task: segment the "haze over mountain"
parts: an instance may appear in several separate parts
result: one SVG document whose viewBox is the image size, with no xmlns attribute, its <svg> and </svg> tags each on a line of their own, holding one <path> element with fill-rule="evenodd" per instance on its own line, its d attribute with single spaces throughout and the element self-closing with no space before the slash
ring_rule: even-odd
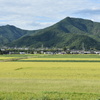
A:
<svg viewBox="0 0 100 100">
<path fill-rule="evenodd" d="M 34 47 L 36 48 L 41 47 L 42 44 L 45 47 L 66 47 L 72 49 L 82 49 L 82 45 L 84 44 L 85 49 L 100 49 L 100 23 L 89 20 L 78 18 L 74 18 L 66 17 L 66 18 L 55 24 L 51 26 L 40 30 L 34 31 L 32 31 L 22 30 L 13 26 L 8 26 L 10 25 L 0 27 L 0 36 L 1 34 L 0 40 L 0 44 L 7 44 L 7 46 L 10 46 L 15 47 L 13 46 L 22 47 Z M 1 31 L 2 30 L 4 31 Z"/>
</svg>

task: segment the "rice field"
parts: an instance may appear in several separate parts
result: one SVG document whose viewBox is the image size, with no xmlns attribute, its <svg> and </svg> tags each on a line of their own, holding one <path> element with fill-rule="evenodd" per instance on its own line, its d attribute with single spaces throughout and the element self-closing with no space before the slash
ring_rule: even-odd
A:
<svg viewBox="0 0 100 100">
<path fill-rule="evenodd" d="M 100 62 L 99 64 L 100 59 L 100 55 L 30 55 L 32 56 L 27 55 L 27 58 L 23 59 L 20 59 L 17 61 L 0 62 L 0 100 L 100 100 Z M 63 62 L 65 61 L 69 61 L 70 62 Z M 23 57 L 26 57 L 24 54 Z M 73 61 L 77 61 L 78 62 L 75 62 Z M 72 59 L 73 62 L 72 62 L 71 62 Z"/>
<path fill-rule="evenodd" d="M 31 58 L 27 59 L 23 59 L 19 61 L 28 62 L 100 62 L 100 58 L 80 58 L 82 59 L 78 58 L 41 58 L 43 59 L 39 58 Z"/>
<path fill-rule="evenodd" d="M 17 58 L 18 57 L 0 57 L 0 60 L 5 60 Z"/>
<path fill-rule="evenodd" d="M 0 62 L 5 61 L 3 62 L 8 61 L 13 61 L 21 59 L 25 59 L 28 58 L 41 56 L 42 55 L 35 54 L 34 56 L 31 54 L 19 55 L 21 54 L 9 54 L 7 55 L 0 55 Z"/>
</svg>

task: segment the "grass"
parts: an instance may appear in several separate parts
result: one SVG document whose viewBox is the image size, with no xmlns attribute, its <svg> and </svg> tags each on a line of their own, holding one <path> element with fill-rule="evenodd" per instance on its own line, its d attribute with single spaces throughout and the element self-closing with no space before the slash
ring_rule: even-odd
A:
<svg viewBox="0 0 100 100">
<path fill-rule="evenodd" d="M 17 61 L 21 59 L 26 59 L 34 57 L 34 58 L 43 56 L 47 56 L 49 55 L 44 55 L 36 54 L 32 55 L 34 54 L 22 54 L 24 55 L 18 54 L 10 54 L 6 55 L 0 55 L 0 62 L 1 62 L 5 61 L 3 62 L 8 61 Z"/>
<path fill-rule="evenodd" d="M 38 55 L 38 58 L 100 58 L 100 55 L 98 54 L 68 54 L 60 55 L 62 54 L 58 54 L 54 55 L 40 55 L 42 56 Z"/>
<path fill-rule="evenodd" d="M 17 61 L 22 62 L 100 62 L 100 58 L 80 58 L 82 59 L 78 58 L 30 58 L 28 59 L 22 59 Z"/>
<path fill-rule="evenodd" d="M 67 93 L 53 92 L 45 92 L 38 94 L 26 92 L 27 93 L 21 92 L 22 93 L 14 92 L 12 93 L 0 93 L 0 100 L 100 100 L 99 95 L 100 94 L 96 94 L 88 93 L 90 94 L 82 93 Z"/>
<path fill-rule="evenodd" d="M 100 55 L 52 55 L 31 55 L 32 58 L 30 58 L 24 59 L 19 61 L 21 62 L 0 62 L 0 100 L 100 100 L 100 63 L 98 62 L 59 62 L 60 61 L 69 60 L 82 61 L 84 60 L 89 61 L 87 60 L 99 61 L 99 57 Z M 52 61 L 50 62 L 42 62 L 42 60 L 45 61 Z M 37 61 L 40 60 L 40 62 L 34 62 Z M 58 62 L 54 62 L 56 59 Z"/>
</svg>

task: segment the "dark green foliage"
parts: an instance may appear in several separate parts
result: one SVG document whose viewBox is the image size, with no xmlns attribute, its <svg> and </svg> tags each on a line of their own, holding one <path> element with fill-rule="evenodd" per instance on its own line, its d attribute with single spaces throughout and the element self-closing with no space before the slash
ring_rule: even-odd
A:
<svg viewBox="0 0 100 100">
<path fill-rule="evenodd" d="M 84 46 L 85 50 L 88 50 L 92 48 L 93 49 L 100 49 L 100 23 L 94 22 L 90 20 L 86 20 L 78 18 L 72 18 L 68 17 L 55 24 L 47 28 L 36 31 L 33 31 L 29 32 L 28 30 L 27 32 L 25 30 L 24 34 L 28 33 L 28 37 L 27 35 L 22 37 L 21 37 L 22 33 L 19 37 L 18 36 L 15 40 L 18 38 L 18 40 L 13 42 L 7 46 L 11 46 L 15 47 L 13 46 L 22 47 L 33 47 L 37 48 L 41 47 L 42 44 L 45 47 L 59 47 L 63 48 L 65 47 L 71 49 L 81 49 L 82 51 L 82 45 L 84 42 Z M 14 30 L 16 29 L 12 30 L 15 32 Z M 5 41 L 7 41 L 6 38 Z M 36 34 L 33 34 L 34 33 Z M 22 38 L 20 38 L 19 38 L 20 37 Z"/>
<path fill-rule="evenodd" d="M 2 53 L 4 52 L 0 50 L 0 55 L 4 54 Z"/>
<path fill-rule="evenodd" d="M 100 94 L 86 93 L 66 93 L 52 92 L 41 93 L 39 94 L 33 93 L 27 92 L 29 93 L 20 92 L 22 93 L 18 92 L 16 92 L 8 93 L 10 92 L 6 93 L 7 92 L 3 93 L 1 91 L 0 96 L 0 100 L 100 100 L 99 97 L 100 99 Z"/>
<path fill-rule="evenodd" d="M 5 26 L 1 26 L 0 29 L 0 45 L 2 45 L 3 47 L 3 45 L 11 42 L 25 35 L 32 33 L 36 32 L 35 31 L 31 31 L 23 30 L 11 25 L 7 25 Z"/>
</svg>

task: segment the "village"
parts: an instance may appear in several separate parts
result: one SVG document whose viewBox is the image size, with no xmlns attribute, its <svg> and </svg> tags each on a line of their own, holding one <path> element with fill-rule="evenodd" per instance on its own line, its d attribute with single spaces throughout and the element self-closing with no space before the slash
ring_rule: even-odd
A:
<svg viewBox="0 0 100 100">
<path fill-rule="evenodd" d="M 86 50 L 84 49 L 80 50 L 76 50 L 72 49 L 72 50 L 65 48 L 42 48 L 44 47 L 38 48 L 26 48 L 22 47 L 24 48 L 9 47 L 4 47 L 0 49 L 0 54 L 100 54 L 100 51 L 98 50 Z"/>
</svg>

